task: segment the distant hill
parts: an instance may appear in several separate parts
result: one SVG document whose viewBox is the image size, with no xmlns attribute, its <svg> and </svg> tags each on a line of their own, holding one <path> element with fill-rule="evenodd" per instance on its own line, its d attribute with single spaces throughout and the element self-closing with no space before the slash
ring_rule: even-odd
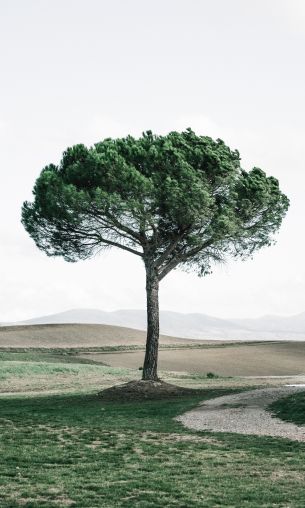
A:
<svg viewBox="0 0 305 508">
<path fill-rule="evenodd" d="M 222 319 L 198 313 L 186 314 L 168 311 L 160 311 L 160 324 L 161 332 L 166 335 L 196 339 L 277 340 L 305 340 L 305 312 L 297 315 L 288 317 L 276 316 L 265 316 L 253 319 Z M 18 325 L 59 324 L 75 323 L 84 324 L 102 324 L 123 327 L 139 330 L 146 330 L 146 310 L 120 310 L 109 312 L 96 309 L 73 309 L 60 313 L 39 317 L 18 323 L 13 323 Z"/>
<path fill-rule="evenodd" d="M 305 334 L 305 312 L 299 314 L 291 316 L 285 317 L 281 316 L 267 315 L 260 318 L 254 319 L 242 319 L 234 320 L 234 322 L 240 326 L 242 326 L 252 330 L 264 331 L 268 331 L 273 332 L 273 331 L 302 333 Z"/>
</svg>

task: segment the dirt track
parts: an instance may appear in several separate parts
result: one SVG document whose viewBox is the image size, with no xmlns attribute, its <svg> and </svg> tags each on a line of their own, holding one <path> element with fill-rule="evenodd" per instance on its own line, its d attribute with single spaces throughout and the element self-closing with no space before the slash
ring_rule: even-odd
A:
<svg viewBox="0 0 305 508">
<path fill-rule="evenodd" d="M 260 435 L 286 438 L 298 441 L 305 441 L 305 426 L 298 426 L 292 423 L 285 422 L 277 418 L 272 417 L 271 413 L 266 411 L 266 407 L 276 400 L 300 391 L 305 391 L 305 384 L 297 387 L 264 388 L 245 392 L 233 395 L 220 397 L 206 401 L 197 408 L 178 417 L 177 420 L 187 427 L 196 430 L 205 430 L 219 432 L 231 432 L 243 434 Z"/>
</svg>

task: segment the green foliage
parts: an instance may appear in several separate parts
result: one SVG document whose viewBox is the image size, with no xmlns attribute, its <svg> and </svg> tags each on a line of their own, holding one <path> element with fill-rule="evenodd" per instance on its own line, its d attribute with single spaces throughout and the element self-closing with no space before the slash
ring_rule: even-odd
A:
<svg viewBox="0 0 305 508">
<path fill-rule="evenodd" d="M 208 372 L 206 375 L 206 377 L 210 379 L 216 378 L 220 377 L 218 375 L 212 372 Z"/>
<path fill-rule="evenodd" d="M 152 261 L 160 280 L 170 271 L 178 266 L 187 269 L 194 269 L 200 274 L 209 273 L 212 263 L 222 261 L 231 255 L 245 258 L 258 249 L 271 243 L 273 234 L 277 231 L 288 208 L 289 202 L 286 196 L 280 191 L 278 181 L 272 177 L 268 177 L 260 168 L 254 168 L 248 173 L 241 168 L 239 151 L 233 151 L 222 141 L 196 135 L 190 128 L 181 133 L 172 132 L 165 136 L 157 136 L 148 131 L 137 140 L 131 136 L 121 139 L 106 139 L 90 148 L 80 145 L 69 148 L 64 153 L 59 166 L 49 165 L 43 169 L 34 187 L 34 203 L 25 202 L 22 211 L 22 222 L 38 247 L 51 256 L 62 256 L 69 261 L 88 258 L 104 248 L 116 246 Z"/>
</svg>

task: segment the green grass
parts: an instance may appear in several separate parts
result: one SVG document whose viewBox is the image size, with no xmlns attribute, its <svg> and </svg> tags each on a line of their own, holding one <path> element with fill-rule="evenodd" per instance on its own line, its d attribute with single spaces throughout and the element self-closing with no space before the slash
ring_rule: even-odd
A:
<svg viewBox="0 0 305 508">
<path fill-rule="evenodd" d="M 89 508 L 98 507 L 138 507 L 145 508 L 177 507 L 181 508 L 204 507 L 305 507 L 304 481 L 305 477 L 305 445 L 285 440 L 228 434 L 194 433 L 185 429 L 172 418 L 191 408 L 201 400 L 229 392 L 222 390 L 203 390 L 200 396 L 162 401 L 149 401 L 134 403 L 106 403 L 93 396 L 76 395 L 46 396 L 28 398 L 0 399 L 0 425 L 1 429 L 0 450 L 0 507 L 15 508 L 20 506 L 35 508 L 70 506 Z"/>
<path fill-rule="evenodd" d="M 192 373 L 180 374 L 179 371 L 176 375 L 177 379 L 182 379 L 203 381 L 207 379 L 216 379 L 222 377 L 213 372 L 203 373 Z M 227 378 L 231 378 L 228 376 L 223 376 L 223 377 Z"/>
<path fill-rule="evenodd" d="M 44 394 L 56 393 L 87 392 L 98 391 L 115 383 L 121 383 L 140 378 L 142 374 L 140 370 L 133 370 L 129 368 L 110 367 L 101 362 L 84 358 L 80 358 L 76 355 L 69 354 L 49 353 L 41 351 L 30 351 L 26 352 L 0 352 L 0 393 L 39 393 Z M 202 374 L 186 374 L 162 372 L 161 376 L 167 381 L 176 384 L 199 387 L 207 384 L 207 376 Z M 223 387 L 231 381 L 226 378 L 212 379 L 216 387 Z"/>
<path fill-rule="evenodd" d="M 74 355 L 80 353 L 82 354 L 87 353 L 110 353 L 117 352 L 140 351 L 145 351 L 145 346 L 138 344 L 128 344 L 124 345 L 109 345 L 85 347 L 67 347 L 63 348 L 57 347 L 18 347 L 0 346 L 0 358 L 3 353 L 24 353 L 28 354 L 29 352 L 38 353 L 46 353 L 60 355 Z M 207 343 L 201 343 L 179 344 L 179 342 L 175 344 L 160 344 L 159 348 L 163 350 L 173 349 L 174 350 L 187 349 L 185 350 L 194 349 L 215 349 L 232 348 L 248 346 L 257 346 L 261 345 L 264 346 L 272 344 L 278 344 L 278 341 L 257 341 L 245 341 L 241 342 L 221 342 L 219 343 L 215 342 L 211 344 Z M 282 345 L 285 342 L 281 342 Z"/>
<path fill-rule="evenodd" d="M 21 353 L 2 352 L 0 358 L 0 387 L 10 386 L 13 392 L 35 386 L 46 393 L 39 395 L 0 396 L 0 508 L 50 508 L 71 506 L 78 508 L 160 508 L 166 507 L 185 508 L 260 507 L 305 508 L 305 444 L 286 440 L 232 434 L 196 433 L 182 427 L 174 417 L 194 407 L 202 400 L 235 391 L 231 389 L 203 389 L 200 395 L 155 401 L 114 403 L 102 401 L 94 393 L 101 387 L 140 376 L 140 372 L 127 369 L 118 369 L 92 364 L 77 364 L 74 356 L 61 355 L 53 352 L 30 351 Z M 46 394 L 55 387 L 63 393 L 56 395 Z M 197 379 L 205 387 L 208 382 L 205 376 Z M 183 382 L 189 382 L 183 375 Z"/>
<path fill-rule="evenodd" d="M 17 351 L 0 351 L 0 366 L 2 361 L 28 361 L 32 362 L 63 363 L 92 364 L 93 365 L 99 364 L 100 366 L 103 362 L 98 362 L 88 359 L 78 357 L 72 352 L 68 352 L 64 350 L 46 351 L 40 349 L 36 350 L 32 350 L 28 351 L 24 350 L 16 352 Z"/>
<path fill-rule="evenodd" d="M 131 369 L 125 368 L 114 368 L 95 363 L 77 363 L 73 362 L 65 363 L 56 359 L 44 357 L 42 362 L 38 357 L 32 360 L 32 352 L 28 356 L 29 360 L 17 360 L 2 359 L 0 362 L 0 393 L 26 393 L 37 392 L 44 393 L 57 392 L 61 393 L 66 392 L 96 391 L 102 387 L 112 385 L 117 382 L 129 381 L 135 377 L 135 373 Z M 26 353 L 22 354 L 26 359 Z M 43 356 L 43 352 L 39 355 Z"/>
<path fill-rule="evenodd" d="M 61 374 L 76 376 L 82 376 L 85 374 L 95 374 L 100 375 L 107 374 L 112 376 L 116 376 L 119 374 L 127 374 L 131 372 L 131 369 L 115 368 L 99 365 L 76 364 L 54 363 L 23 361 L 5 361 L 0 363 L 0 381 L 7 380 L 13 378 L 25 378 L 46 375 L 50 378 L 52 376 L 57 376 Z"/>
<path fill-rule="evenodd" d="M 305 425 L 305 390 L 304 392 L 296 393 L 290 396 L 276 401 L 268 408 L 274 415 L 283 420 L 287 421 L 292 422 L 299 425 Z"/>
</svg>

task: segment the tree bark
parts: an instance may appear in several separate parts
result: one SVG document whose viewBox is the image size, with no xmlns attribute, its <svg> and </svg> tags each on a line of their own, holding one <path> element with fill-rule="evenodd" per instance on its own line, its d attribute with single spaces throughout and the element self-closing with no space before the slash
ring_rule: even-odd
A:
<svg viewBox="0 0 305 508">
<path fill-rule="evenodd" d="M 159 335 L 159 302 L 158 298 L 159 284 L 158 276 L 155 268 L 151 262 L 145 262 L 146 270 L 146 283 L 147 305 L 147 335 L 145 359 L 144 362 L 142 380 L 151 380 L 158 381 L 157 368 L 158 357 Z"/>
</svg>

